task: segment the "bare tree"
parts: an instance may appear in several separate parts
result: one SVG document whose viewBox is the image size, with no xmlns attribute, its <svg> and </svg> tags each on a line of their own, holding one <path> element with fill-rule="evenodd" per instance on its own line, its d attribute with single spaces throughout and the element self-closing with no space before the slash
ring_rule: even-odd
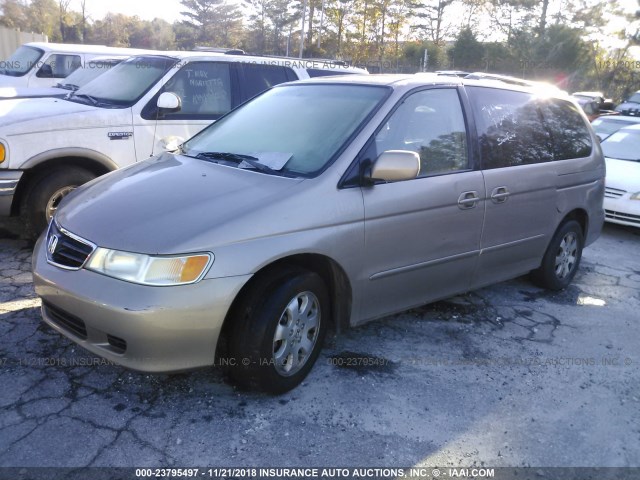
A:
<svg viewBox="0 0 640 480">
<path fill-rule="evenodd" d="M 414 25 L 414 29 L 421 30 L 425 32 L 435 44 L 441 44 L 449 30 L 449 25 L 445 22 L 446 18 L 445 14 L 449 6 L 453 4 L 455 0 L 439 0 L 432 2 L 416 2 L 412 4 L 412 8 L 414 15 L 418 20 L 418 24 Z"/>
<path fill-rule="evenodd" d="M 81 16 L 81 27 L 82 43 L 86 43 L 87 39 L 88 23 L 88 17 L 86 5 L 87 0 L 80 0 Z"/>
<path fill-rule="evenodd" d="M 69 5 L 71 0 L 58 0 L 59 10 L 59 25 L 60 33 L 62 40 L 62 42 L 66 42 L 68 40 L 66 19 L 69 9 Z"/>
</svg>

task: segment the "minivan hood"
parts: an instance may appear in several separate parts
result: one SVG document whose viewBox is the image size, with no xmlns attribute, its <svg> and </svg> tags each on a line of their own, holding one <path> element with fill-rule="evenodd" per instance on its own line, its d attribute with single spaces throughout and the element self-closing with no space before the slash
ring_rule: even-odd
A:
<svg viewBox="0 0 640 480">
<path fill-rule="evenodd" d="M 0 104 L 0 127 L 12 126 L 27 121 L 55 118 L 55 122 L 47 122 L 53 125 L 60 125 L 61 116 L 100 110 L 91 106 L 55 98 L 27 98 L 21 99 L 3 100 Z"/>
<path fill-rule="evenodd" d="M 189 157 L 165 153 L 160 156 L 104 176 L 79 188 L 68 196 L 56 215 L 56 220 L 63 228 L 102 247 L 148 254 L 167 254 L 206 251 L 218 245 L 243 240 L 251 236 L 259 236 L 256 225 L 263 209 L 271 208 L 285 197 L 288 192 L 303 180 L 276 176 L 221 165 Z"/>
</svg>

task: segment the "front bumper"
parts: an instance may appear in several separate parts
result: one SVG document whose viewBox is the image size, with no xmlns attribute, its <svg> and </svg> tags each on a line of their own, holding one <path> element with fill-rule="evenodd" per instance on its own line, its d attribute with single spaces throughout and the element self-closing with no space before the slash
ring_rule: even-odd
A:
<svg viewBox="0 0 640 480">
<path fill-rule="evenodd" d="M 188 370 L 214 364 L 216 345 L 226 314 L 238 292 L 251 275 L 205 280 L 195 284 L 171 287 L 154 287 L 132 284 L 82 269 L 77 271 L 67 271 L 47 263 L 42 235 L 34 250 L 33 263 L 33 275 L 36 292 L 43 300 L 43 320 L 52 327 L 89 351 L 131 369 L 147 372 L 165 373 Z"/>
<path fill-rule="evenodd" d="M 631 200 L 629 192 L 626 192 L 618 198 L 613 198 L 605 197 L 603 204 L 605 212 L 605 220 L 608 222 L 629 226 L 640 227 L 640 200 Z"/>
<path fill-rule="evenodd" d="M 17 170 L 0 170 L 0 216 L 8 216 L 11 214 L 12 204 L 18 184 L 23 174 L 23 171 Z"/>
</svg>

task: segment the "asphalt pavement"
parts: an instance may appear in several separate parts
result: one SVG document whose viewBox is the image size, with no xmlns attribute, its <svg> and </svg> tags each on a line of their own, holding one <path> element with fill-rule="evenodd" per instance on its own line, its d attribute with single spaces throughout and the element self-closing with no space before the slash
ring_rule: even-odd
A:
<svg viewBox="0 0 640 480">
<path fill-rule="evenodd" d="M 241 467 L 346 466 L 395 467 L 430 466 L 639 467 L 640 459 L 640 230 L 607 225 L 600 240 L 585 250 L 581 269 L 571 287 L 557 294 L 538 289 L 523 277 L 377 321 L 328 339 L 316 366 L 303 384 L 282 397 L 241 392 L 226 384 L 219 370 L 207 369 L 181 375 L 149 375 L 132 372 L 95 357 L 43 324 L 31 282 L 29 245 L 21 239 L 19 221 L 0 222 L 0 467 L 107 467 L 236 466 Z"/>
</svg>

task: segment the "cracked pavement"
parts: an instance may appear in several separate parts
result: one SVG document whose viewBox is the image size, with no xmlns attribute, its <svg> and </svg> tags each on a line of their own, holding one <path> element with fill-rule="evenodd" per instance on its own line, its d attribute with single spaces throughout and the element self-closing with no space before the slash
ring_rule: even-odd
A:
<svg viewBox="0 0 640 480">
<path fill-rule="evenodd" d="M 640 264 L 640 230 L 607 225 L 600 240 L 585 250 L 580 271 L 570 289 L 554 294 L 534 287 L 523 277 L 364 325 L 328 339 L 320 358 L 303 386 L 277 397 L 239 392 L 224 383 L 220 372 L 212 369 L 177 375 L 149 375 L 131 372 L 93 356 L 42 323 L 30 276 L 31 249 L 20 237 L 17 221 L 0 221 L 0 467 L 142 467 L 236 466 L 240 467 L 347 466 L 395 467 L 426 466 L 606 466 L 613 467 L 640 466 Z"/>
</svg>

